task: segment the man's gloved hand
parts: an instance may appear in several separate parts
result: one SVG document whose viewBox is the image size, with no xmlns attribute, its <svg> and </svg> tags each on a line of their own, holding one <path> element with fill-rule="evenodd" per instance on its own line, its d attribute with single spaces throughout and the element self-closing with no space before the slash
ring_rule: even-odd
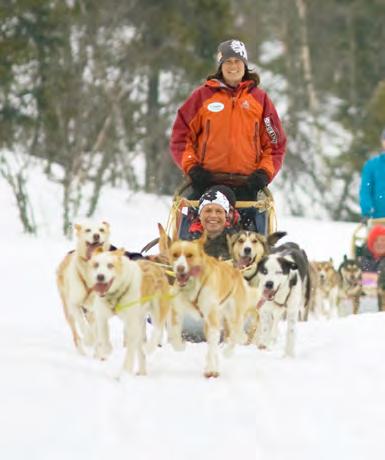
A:
<svg viewBox="0 0 385 460">
<path fill-rule="evenodd" d="M 200 166 L 195 166 L 189 171 L 189 175 L 192 181 L 193 185 L 202 190 L 208 188 L 212 183 L 212 174 L 208 171 L 204 169 Z"/>
<path fill-rule="evenodd" d="M 257 192 L 267 186 L 269 182 L 269 179 L 266 172 L 262 169 L 258 169 L 247 178 L 246 184 L 249 190 Z"/>
</svg>

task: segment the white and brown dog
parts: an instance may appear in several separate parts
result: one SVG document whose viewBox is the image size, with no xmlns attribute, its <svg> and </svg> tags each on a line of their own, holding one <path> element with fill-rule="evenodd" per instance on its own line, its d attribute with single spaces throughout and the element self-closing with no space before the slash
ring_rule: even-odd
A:
<svg viewBox="0 0 385 460">
<path fill-rule="evenodd" d="M 311 264 L 318 277 L 314 284 L 314 313 L 318 318 L 323 315 L 329 318 L 334 316 L 338 316 L 339 292 L 340 286 L 340 279 L 338 273 L 334 267 L 333 260 L 330 258 L 329 260 L 321 261 L 312 261 Z"/>
<path fill-rule="evenodd" d="M 295 352 L 296 328 L 299 314 L 304 312 L 310 293 L 310 285 L 307 255 L 294 243 L 286 243 L 276 248 L 272 248 L 271 252 L 261 260 L 258 266 L 259 288 L 262 294 L 262 299 L 259 303 L 260 307 L 259 313 L 260 319 L 258 338 L 258 344 L 260 348 L 266 348 L 277 339 L 278 332 L 278 325 L 281 318 L 286 314 L 287 326 L 285 351 L 287 356 L 293 356 Z"/>
<path fill-rule="evenodd" d="M 258 270 L 258 264 L 263 257 L 270 252 L 271 248 L 275 245 L 277 241 L 286 235 L 286 232 L 276 232 L 265 237 L 257 232 L 242 230 L 228 238 L 229 251 L 235 267 L 240 269 L 245 280 L 253 287 L 257 288 L 259 283 Z M 259 311 L 255 303 L 247 312 L 245 325 L 249 344 L 254 343 L 256 345 L 259 316 Z"/>
<path fill-rule="evenodd" d="M 88 262 L 94 250 L 100 247 L 106 250 L 110 245 L 109 241 L 110 235 L 110 225 L 106 222 L 102 222 L 97 224 L 75 224 L 74 226 L 76 241 L 76 249 L 66 255 L 58 267 L 56 280 L 58 288 L 63 305 L 65 317 L 71 330 L 74 343 L 78 351 L 83 354 L 84 350 L 83 346 L 94 346 L 94 326 L 93 315 L 91 307 L 92 303 L 92 282 L 89 276 L 89 267 Z"/>
<path fill-rule="evenodd" d="M 153 351 L 160 342 L 169 312 L 169 284 L 163 270 L 152 262 L 144 260 L 133 261 L 126 257 L 124 249 L 112 251 L 96 251 L 90 261 L 90 276 L 93 284 L 93 288 L 97 295 L 94 304 L 97 337 L 96 344 L 96 357 L 102 360 L 106 359 L 112 349 L 109 336 L 108 320 L 115 314 L 122 320 L 124 329 L 124 341 L 126 349 L 123 370 L 129 373 L 133 372 L 136 358 L 138 362 L 138 373 L 142 375 L 146 373 L 146 358 L 145 353 Z M 150 340 L 146 345 L 146 315 L 150 315 L 153 328 L 153 333 Z"/>
<path fill-rule="evenodd" d="M 266 237 L 256 232 L 241 230 L 240 232 L 228 237 L 228 241 L 230 254 L 235 266 L 242 271 L 243 276 L 250 285 L 256 287 L 258 286 L 258 264 L 262 257 L 267 254 L 277 241 L 286 235 L 286 232 L 276 232 L 271 234 Z"/>
<path fill-rule="evenodd" d="M 222 331 L 226 329 L 228 336 L 227 340 L 229 347 L 228 351 L 232 350 L 235 344 L 244 344 L 246 337 L 243 329 L 245 314 L 251 303 L 257 303 L 256 292 L 252 293 L 241 273 L 230 264 L 216 259 L 207 255 L 204 250 L 205 237 L 194 241 L 174 241 L 170 249 L 170 261 L 176 276 L 176 281 L 172 289 L 173 297 L 173 313 L 170 342 L 178 349 L 182 344 L 181 339 L 182 319 L 184 312 L 204 320 L 204 329 L 208 347 L 204 375 L 208 377 L 219 377 L 218 348 Z"/>
</svg>

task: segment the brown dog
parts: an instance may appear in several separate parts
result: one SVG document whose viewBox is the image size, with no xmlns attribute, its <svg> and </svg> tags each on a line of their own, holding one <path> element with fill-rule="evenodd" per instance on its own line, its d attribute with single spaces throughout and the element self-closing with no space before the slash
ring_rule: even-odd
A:
<svg viewBox="0 0 385 460">
<path fill-rule="evenodd" d="M 335 269 L 333 264 L 333 260 L 331 258 L 326 261 L 315 261 L 311 262 L 312 267 L 311 270 L 316 272 L 316 279 L 313 283 L 313 288 L 315 289 L 314 310 L 317 317 L 325 315 L 329 318 L 338 315 L 339 293 L 340 279 L 338 273 Z"/>
<path fill-rule="evenodd" d="M 204 376 L 209 377 L 219 377 L 218 349 L 221 333 L 225 322 L 228 333 L 229 352 L 237 343 L 244 344 L 246 336 L 243 330 L 246 310 L 253 304 L 257 304 L 256 289 L 253 293 L 239 271 L 227 263 L 216 259 L 207 255 L 204 250 L 205 236 L 198 240 L 192 241 L 174 241 L 170 249 L 170 261 L 176 276 L 176 282 L 172 289 L 173 318 L 172 318 L 170 342 L 179 349 L 181 342 L 182 316 L 186 312 L 204 321 L 204 327 L 208 348 Z"/>
<path fill-rule="evenodd" d="M 357 314 L 359 310 L 360 304 L 360 298 L 362 294 L 362 272 L 361 268 L 359 264 L 356 260 L 350 259 L 345 255 L 341 264 L 338 271 L 340 278 L 339 300 L 344 299 L 351 300 L 352 306 L 353 314 Z"/>
</svg>

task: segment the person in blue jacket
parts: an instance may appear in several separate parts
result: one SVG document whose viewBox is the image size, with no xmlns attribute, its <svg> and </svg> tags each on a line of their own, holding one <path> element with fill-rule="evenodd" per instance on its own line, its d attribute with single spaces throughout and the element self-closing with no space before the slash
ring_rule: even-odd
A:
<svg viewBox="0 0 385 460">
<path fill-rule="evenodd" d="M 381 218 L 385 217 L 385 128 L 381 135 L 382 151 L 374 157 L 369 159 L 364 165 L 361 177 L 361 183 L 359 195 L 361 211 L 363 218 Z"/>
</svg>

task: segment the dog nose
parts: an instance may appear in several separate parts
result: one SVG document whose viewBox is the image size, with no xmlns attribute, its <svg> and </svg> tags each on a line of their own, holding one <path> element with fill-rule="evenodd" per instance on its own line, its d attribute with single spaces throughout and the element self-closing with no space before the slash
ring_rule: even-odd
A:
<svg viewBox="0 0 385 460">
<path fill-rule="evenodd" d="M 93 237 L 94 241 L 99 241 L 100 237 L 101 236 L 97 233 L 93 234 Z"/>
<path fill-rule="evenodd" d="M 245 247 L 244 250 L 244 254 L 246 255 L 250 255 L 251 253 L 251 248 L 249 247 Z"/>
<path fill-rule="evenodd" d="M 272 281 L 267 281 L 265 284 L 265 288 L 268 289 L 273 289 L 274 285 L 274 282 Z"/>
<path fill-rule="evenodd" d="M 184 266 L 182 265 L 178 265 L 176 268 L 177 273 L 183 273 L 185 270 Z"/>
<path fill-rule="evenodd" d="M 104 282 L 105 278 L 106 277 L 102 274 L 98 274 L 97 277 L 97 281 L 100 282 Z"/>
</svg>

